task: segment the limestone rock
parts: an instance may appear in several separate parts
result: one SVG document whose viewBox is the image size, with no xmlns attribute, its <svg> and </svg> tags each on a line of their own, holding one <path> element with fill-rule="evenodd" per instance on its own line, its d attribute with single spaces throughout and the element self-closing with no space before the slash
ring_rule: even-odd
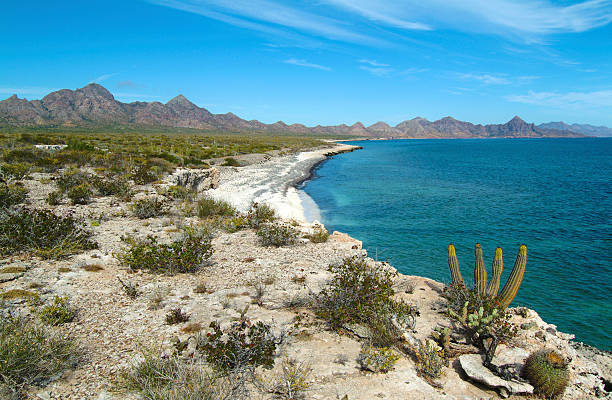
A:
<svg viewBox="0 0 612 400">
<path fill-rule="evenodd" d="M 495 375 L 483 365 L 481 356 L 477 354 L 469 354 L 459 357 L 460 364 L 465 373 L 473 380 L 482 383 L 491 388 L 497 389 L 501 396 L 517 393 L 525 393 L 529 394 L 533 393 L 534 388 L 530 385 L 531 384 L 513 381 L 507 381 Z"/>
<path fill-rule="evenodd" d="M 182 186 L 195 191 L 200 192 L 205 190 L 218 188 L 219 182 L 219 171 L 217 168 L 201 169 L 196 169 L 178 168 L 172 175 L 168 176 L 167 181 L 173 185 Z"/>
</svg>

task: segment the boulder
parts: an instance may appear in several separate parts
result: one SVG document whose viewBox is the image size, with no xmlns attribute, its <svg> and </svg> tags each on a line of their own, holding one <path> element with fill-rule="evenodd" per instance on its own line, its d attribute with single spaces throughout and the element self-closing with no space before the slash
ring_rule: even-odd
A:
<svg viewBox="0 0 612 400">
<path fill-rule="evenodd" d="M 195 169 L 179 168 L 172 174 L 168 176 L 167 180 L 170 184 L 184 187 L 191 190 L 198 192 L 217 188 L 219 184 L 219 171 L 217 168 L 201 169 Z"/>
<path fill-rule="evenodd" d="M 473 380 L 481 383 L 489 387 L 497 390 L 502 397 L 507 397 L 511 394 L 519 393 L 532 394 L 534 389 L 533 386 L 528 383 L 515 381 L 505 380 L 494 374 L 483 365 L 483 361 L 481 355 L 477 354 L 467 354 L 459 357 L 459 361 L 462 368 L 469 378 Z"/>
</svg>

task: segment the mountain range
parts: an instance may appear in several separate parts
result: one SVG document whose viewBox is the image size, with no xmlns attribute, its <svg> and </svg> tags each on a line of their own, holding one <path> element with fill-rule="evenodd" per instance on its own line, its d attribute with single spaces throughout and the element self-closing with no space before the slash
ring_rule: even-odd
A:
<svg viewBox="0 0 612 400">
<path fill-rule="evenodd" d="M 433 122 L 419 117 L 391 126 L 384 122 L 379 122 L 367 127 L 359 122 L 352 125 L 320 126 L 308 127 L 301 124 L 288 125 L 281 121 L 271 124 L 266 124 L 256 120 L 245 120 L 231 113 L 214 114 L 196 105 L 180 94 L 164 104 L 159 102 L 140 102 L 124 103 L 116 100 L 110 92 L 99 84 L 92 83 L 82 88 L 74 90 L 64 89 L 50 93 L 40 100 L 27 101 L 14 95 L 0 102 L 0 127 L 83 128 L 89 129 L 104 128 L 190 128 L 204 131 L 253 132 L 296 134 L 317 134 L 322 135 L 397 138 L 483 138 L 528 137 L 572 137 L 612 135 L 612 129 L 587 125 L 568 125 L 561 122 L 537 125 L 523 121 L 518 115 L 505 124 L 477 125 L 447 117 Z"/>
</svg>

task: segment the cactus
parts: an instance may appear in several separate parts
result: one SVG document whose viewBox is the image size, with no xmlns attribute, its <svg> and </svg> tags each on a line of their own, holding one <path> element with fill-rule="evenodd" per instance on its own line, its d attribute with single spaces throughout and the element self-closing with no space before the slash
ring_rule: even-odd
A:
<svg viewBox="0 0 612 400">
<path fill-rule="evenodd" d="M 554 351 L 550 350 L 540 350 L 531 354 L 524 363 L 523 374 L 534 387 L 535 393 L 547 398 L 560 398 L 563 394 L 568 383 L 569 377 L 569 373 L 567 364 L 562 356 Z"/>
<path fill-rule="evenodd" d="M 474 252 L 475 254 L 474 280 L 474 284 L 480 295 L 486 295 L 487 273 L 484 264 L 482 246 L 478 243 L 476 243 Z"/>
<path fill-rule="evenodd" d="M 498 315 L 498 310 L 493 308 L 492 312 L 485 315 L 483 307 L 480 307 L 478 311 L 476 311 L 468 316 L 467 326 L 472 329 L 476 332 L 481 335 L 486 333 L 490 333 L 492 328 L 491 323 L 496 319 Z"/>
<path fill-rule="evenodd" d="M 455 319 L 465 325 L 467 322 L 469 301 L 466 301 L 463 306 L 461 310 L 461 314 L 459 314 L 453 310 L 451 309 L 448 310 L 449 316 Z"/>
<path fill-rule="evenodd" d="M 448 263 L 452 278 L 452 286 L 461 286 L 465 287 L 465 285 L 460 271 L 455 249 L 454 245 L 451 243 L 448 247 Z"/>
<path fill-rule="evenodd" d="M 490 281 L 487 287 L 486 293 L 489 297 L 493 297 L 497 296 L 499 289 L 500 285 L 500 281 L 503 269 L 503 258 L 502 249 L 499 247 L 497 247 L 495 253 L 494 260 L 492 266 L 492 276 Z"/>
<path fill-rule="evenodd" d="M 510 276 L 507 281 L 497 299 L 499 302 L 500 308 L 504 309 L 510 304 L 516 295 L 519 288 L 522 282 L 523 276 L 524 275 L 527 258 L 527 249 L 524 244 L 520 246 L 514 266 Z"/>
</svg>

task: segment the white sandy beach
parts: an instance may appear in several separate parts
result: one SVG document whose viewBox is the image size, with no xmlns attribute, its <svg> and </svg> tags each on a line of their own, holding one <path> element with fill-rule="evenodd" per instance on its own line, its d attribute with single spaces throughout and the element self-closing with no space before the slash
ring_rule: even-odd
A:
<svg viewBox="0 0 612 400">
<path fill-rule="evenodd" d="M 297 189 L 296 185 L 308 178 L 313 167 L 331 155 L 356 150 L 358 146 L 343 144 L 337 144 L 330 147 L 323 149 L 276 157 L 264 162 L 239 168 L 222 168 L 219 187 L 208 192 L 212 197 L 230 202 L 235 207 L 240 211 L 245 212 L 250 208 L 251 203 L 255 202 L 269 204 L 283 218 L 289 218 L 305 222 L 312 222 L 321 218 L 315 202 L 304 192 Z"/>
</svg>

